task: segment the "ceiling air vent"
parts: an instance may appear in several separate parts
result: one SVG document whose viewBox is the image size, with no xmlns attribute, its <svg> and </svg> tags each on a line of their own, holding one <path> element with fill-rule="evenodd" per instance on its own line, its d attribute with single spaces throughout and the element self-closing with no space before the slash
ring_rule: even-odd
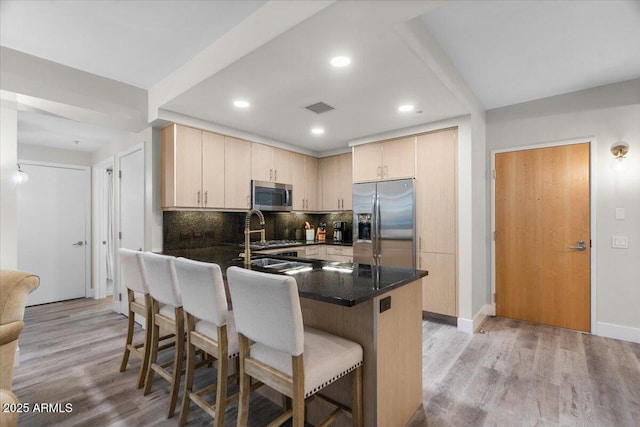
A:
<svg viewBox="0 0 640 427">
<path fill-rule="evenodd" d="M 320 102 L 304 107 L 309 110 L 318 114 L 321 114 L 325 112 L 330 111 L 334 109 L 335 108 L 323 102 Z"/>
</svg>

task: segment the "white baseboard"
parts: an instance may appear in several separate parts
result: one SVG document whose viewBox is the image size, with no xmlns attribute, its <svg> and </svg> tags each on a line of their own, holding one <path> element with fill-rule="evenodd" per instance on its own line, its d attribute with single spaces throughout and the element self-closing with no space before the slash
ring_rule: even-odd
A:
<svg viewBox="0 0 640 427">
<path fill-rule="evenodd" d="M 596 322 L 596 335 L 610 338 L 628 341 L 636 343 L 640 343 L 640 328 L 636 328 L 601 322 Z"/>
<path fill-rule="evenodd" d="M 473 320 L 461 318 L 457 318 L 457 326 L 458 330 L 466 333 L 473 334 L 480 326 L 487 316 L 491 316 L 495 315 L 495 307 L 491 305 L 487 304 L 479 310 L 479 312 L 474 316 Z"/>
</svg>

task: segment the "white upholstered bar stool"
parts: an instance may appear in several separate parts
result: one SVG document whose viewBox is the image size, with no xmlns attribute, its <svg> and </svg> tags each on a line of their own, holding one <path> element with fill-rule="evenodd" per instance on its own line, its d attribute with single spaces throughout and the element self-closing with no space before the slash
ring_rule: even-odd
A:
<svg viewBox="0 0 640 427">
<path fill-rule="evenodd" d="M 141 388 L 144 384 L 149 362 L 150 354 L 152 316 L 152 303 L 142 256 L 142 252 L 123 248 L 118 249 L 120 263 L 122 280 L 127 289 L 128 309 L 128 320 L 127 335 L 124 353 L 120 368 L 120 373 L 126 370 L 131 352 L 142 360 L 138 376 L 137 384 L 137 388 Z M 137 344 L 133 344 L 133 340 L 135 321 L 135 314 L 142 316 L 146 323 L 145 327 L 144 342 Z"/>
<path fill-rule="evenodd" d="M 181 287 L 183 307 L 187 317 L 187 364 L 184 393 L 179 425 L 183 426 L 187 421 L 190 403 L 194 402 L 214 419 L 214 425 L 220 427 L 224 425 L 226 403 L 238 395 L 227 396 L 229 361 L 238 360 L 238 340 L 232 312 L 228 311 L 228 307 L 221 268 L 216 264 L 200 262 L 178 257 L 175 262 L 176 273 Z M 217 382 L 199 390 L 193 390 L 197 348 L 217 359 Z M 209 405 L 201 395 L 216 391 L 215 405 Z"/>
<path fill-rule="evenodd" d="M 169 405 L 167 417 L 171 418 L 174 414 L 178 396 L 183 365 L 184 349 L 184 316 L 181 293 L 175 269 L 175 258 L 168 256 L 145 252 L 143 258 L 147 275 L 153 310 L 152 320 L 152 336 L 150 362 L 145 383 L 144 395 L 150 394 L 155 372 L 170 383 Z M 175 349 L 172 362 L 158 364 L 159 339 L 161 330 L 169 331 L 175 335 Z M 166 369 L 169 365 L 174 365 L 171 373 Z"/>
<path fill-rule="evenodd" d="M 362 426 L 362 372 L 363 350 L 359 344 L 319 330 L 303 326 L 302 316 L 296 280 L 289 276 L 258 272 L 231 266 L 227 271 L 227 275 L 240 347 L 240 400 L 238 410 L 238 426 L 246 426 L 248 421 L 249 387 L 250 376 L 260 381 L 292 399 L 292 408 L 271 423 L 276 426 L 293 416 L 293 427 L 304 427 L 305 400 L 335 381 L 351 372 L 351 412 L 354 426 Z M 326 425 L 334 420 L 344 408 L 337 408 L 322 425 Z M 249 340 L 256 341 L 251 346 Z"/>
</svg>

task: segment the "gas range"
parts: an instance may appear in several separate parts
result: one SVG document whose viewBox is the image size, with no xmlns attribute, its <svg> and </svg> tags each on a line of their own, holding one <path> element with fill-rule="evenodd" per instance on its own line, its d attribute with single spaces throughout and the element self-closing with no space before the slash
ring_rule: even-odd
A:
<svg viewBox="0 0 640 427">
<path fill-rule="evenodd" d="M 294 240 L 269 240 L 264 243 L 254 242 L 253 241 L 250 245 L 251 250 L 270 249 L 281 248 L 295 246 L 299 246 L 301 243 Z M 244 247 L 244 243 L 240 246 Z"/>
</svg>

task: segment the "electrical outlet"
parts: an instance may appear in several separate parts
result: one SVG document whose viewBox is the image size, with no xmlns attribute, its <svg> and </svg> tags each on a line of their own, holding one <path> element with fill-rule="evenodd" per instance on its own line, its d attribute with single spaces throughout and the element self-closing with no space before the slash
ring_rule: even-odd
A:
<svg viewBox="0 0 640 427">
<path fill-rule="evenodd" d="M 380 313 L 381 313 L 390 309 L 391 307 L 391 295 L 380 300 Z"/>
<path fill-rule="evenodd" d="M 612 236 L 612 248 L 616 248 L 627 249 L 628 247 L 628 236 Z"/>
</svg>

